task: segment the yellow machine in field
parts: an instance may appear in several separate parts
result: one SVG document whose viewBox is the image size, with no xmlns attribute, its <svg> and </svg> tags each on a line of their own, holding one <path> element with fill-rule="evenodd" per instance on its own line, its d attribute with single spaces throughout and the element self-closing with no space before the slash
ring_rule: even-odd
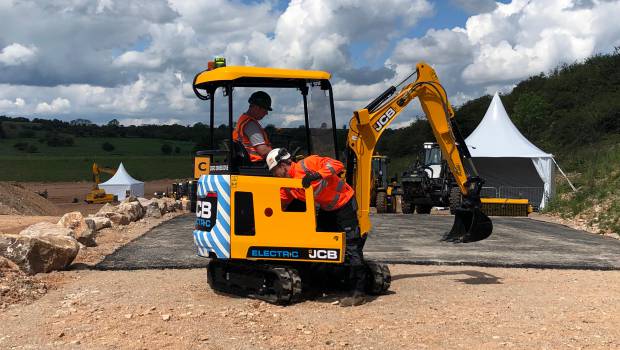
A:
<svg viewBox="0 0 620 350">
<path fill-rule="evenodd" d="M 241 88 L 276 88 L 299 92 L 300 104 L 304 107 L 305 139 L 300 141 L 301 156 L 315 154 L 341 159 L 337 139 L 332 87 L 328 72 L 252 67 L 226 67 L 220 62 L 195 76 L 193 87 L 197 97 L 210 102 L 211 150 L 200 151 L 201 162 L 207 165 L 199 179 L 197 188 L 196 221 L 193 237 L 199 255 L 211 258 L 208 269 L 208 282 L 214 290 L 254 297 L 274 303 L 291 303 L 301 295 L 303 282 L 319 279 L 324 283 L 330 279 L 346 284 L 347 268 L 344 257 L 346 243 L 342 232 L 317 232 L 317 219 L 312 188 L 304 189 L 300 179 L 271 177 L 265 166 L 250 162 L 244 148 L 229 137 L 225 146 L 219 149 L 214 148 L 215 102 L 217 89 L 223 91 L 227 104 L 228 134 L 232 134 L 234 123 L 242 110 L 233 111 L 233 94 Z M 417 80 L 398 91 L 393 86 L 364 108 L 354 112 L 346 140 L 346 180 L 355 190 L 361 235 L 367 235 L 371 228 L 369 215 L 372 162 L 375 147 L 381 135 L 407 104 L 418 97 L 463 194 L 463 204 L 456 212 L 454 227 L 443 239 L 455 242 L 472 242 L 487 238 L 492 232 L 492 223 L 480 210 L 479 192 L 482 181 L 464 168 L 462 161 L 468 158 L 464 141 L 457 130 L 452 109 L 433 69 L 425 63 L 419 63 L 416 70 Z M 389 288 L 391 277 L 386 265 L 367 261 L 368 282 L 367 292 L 372 294 L 383 293 Z M 284 187 L 304 190 L 306 201 L 303 210 L 287 211 L 281 203 L 280 192 Z"/>
<path fill-rule="evenodd" d="M 86 196 L 85 201 L 90 204 L 98 204 L 109 203 L 115 201 L 115 196 L 111 194 L 107 194 L 103 189 L 99 189 L 98 185 L 100 184 L 100 174 L 105 173 L 113 175 L 116 173 L 116 169 L 100 167 L 95 163 L 93 163 L 92 168 L 92 172 L 94 185 L 90 192 Z"/>
<path fill-rule="evenodd" d="M 388 165 L 390 161 L 387 156 L 379 155 L 375 154 L 372 158 L 372 184 L 370 197 L 371 201 L 371 207 L 375 207 L 378 213 L 402 213 L 402 192 L 398 183 L 395 179 L 390 179 L 388 173 Z"/>
</svg>

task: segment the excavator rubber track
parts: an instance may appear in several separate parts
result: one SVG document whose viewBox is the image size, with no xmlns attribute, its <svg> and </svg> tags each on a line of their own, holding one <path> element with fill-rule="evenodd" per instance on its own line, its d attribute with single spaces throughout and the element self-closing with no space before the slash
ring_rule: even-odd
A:
<svg viewBox="0 0 620 350">
<path fill-rule="evenodd" d="M 389 269 L 387 265 L 380 263 L 372 261 L 366 260 L 367 272 L 366 290 L 368 294 L 375 295 L 380 295 L 385 293 L 389 288 L 391 284 L 391 274 Z"/>
<path fill-rule="evenodd" d="M 323 292 L 336 290 L 347 291 L 353 287 L 349 277 L 349 268 L 343 265 L 323 264 L 298 264 L 294 266 L 262 262 L 250 261 L 212 259 L 209 264 L 207 277 L 210 287 L 216 292 L 257 299 L 274 304 L 285 305 L 300 301 L 304 291 L 302 287 L 302 277 L 307 292 L 319 295 Z M 367 270 L 366 287 L 366 293 L 373 295 L 380 295 L 386 293 L 391 283 L 391 275 L 387 265 L 367 260 L 366 265 Z"/>
<path fill-rule="evenodd" d="M 296 302 L 300 299 L 302 291 L 301 278 L 297 270 L 288 266 L 269 264 L 258 262 L 213 259 L 209 262 L 207 279 L 210 286 L 214 291 L 229 294 L 253 298 L 265 301 L 274 304 L 284 305 Z"/>
</svg>

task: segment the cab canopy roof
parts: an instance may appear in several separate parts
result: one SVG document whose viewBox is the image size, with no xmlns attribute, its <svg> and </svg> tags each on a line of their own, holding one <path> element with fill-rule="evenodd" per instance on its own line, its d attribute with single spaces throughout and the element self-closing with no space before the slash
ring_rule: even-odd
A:
<svg viewBox="0 0 620 350">
<path fill-rule="evenodd" d="M 307 81 L 320 81 L 330 79 L 331 75 L 323 71 L 270 68 L 246 66 L 227 66 L 208 71 L 204 71 L 196 75 L 193 84 L 194 88 L 205 89 L 215 88 L 225 85 L 230 81 L 236 86 L 256 87 L 260 86 L 287 87 L 296 87 Z"/>
</svg>

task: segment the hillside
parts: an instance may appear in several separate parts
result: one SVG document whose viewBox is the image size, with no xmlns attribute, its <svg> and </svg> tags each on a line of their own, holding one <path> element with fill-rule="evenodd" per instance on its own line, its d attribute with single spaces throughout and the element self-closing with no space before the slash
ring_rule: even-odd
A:
<svg viewBox="0 0 620 350">
<path fill-rule="evenodd" d="M 620 69 L 620 49 L 613 54 L 594 56 L 581 63 L 563 65 L 546 74 L 537 75 L 518 84 L 511 93 L 501 96 L 503 104 L 515 124 L 526 137 L 544 151 L 554 154 L 558 162 L 569 175 L 579 191 L 574 194 L 564 179 L 557 178 L 557 196 L 548 210 L 559 215 L 585 221 L 597 229 L 620 232 L 620 109 Z M 390 131 L 380 144 L 379 151 L 393 158 L 393 173 L 399 173 L 412 163 L 425 141 L 432 141 L 433 137 L 426 120 L 420 120 L 406 128 Z M 483 116 L 491 100 L 491 96 L 482 96 L 455 109 L 458 123 L 465 137 L 473 131 Z"/>
</svg>

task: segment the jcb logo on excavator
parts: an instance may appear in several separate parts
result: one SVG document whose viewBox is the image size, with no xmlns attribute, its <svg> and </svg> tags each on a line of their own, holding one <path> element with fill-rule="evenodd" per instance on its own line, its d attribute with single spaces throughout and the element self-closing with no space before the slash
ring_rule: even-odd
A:
<svg viewBox="0 0 620 350">
<path fill-rule="evenodd" d="M 308 257 L 311 259 L 328 260 L 338 260 L 338 252 L 337 250 L 327 249 L 310 249 L 308 253 Z"/>
<path fill-rule="evenodd" d="M 377 121 L 374 126 L 374 127 L 376 131 L 381 131 L 386 124 L 395 116 L 396 112 L 391 108 L 389 108 Z"/>
</svg>

